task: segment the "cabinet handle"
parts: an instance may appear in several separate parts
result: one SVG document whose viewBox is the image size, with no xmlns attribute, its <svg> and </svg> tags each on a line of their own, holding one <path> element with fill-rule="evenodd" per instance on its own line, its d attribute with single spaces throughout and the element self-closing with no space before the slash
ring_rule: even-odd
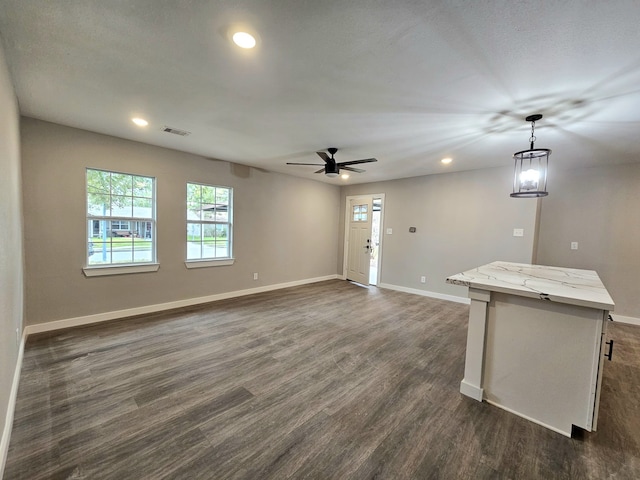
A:
<svg viewBox="0 0 640 480">
<path fill-rule="evenodd" d="M 613 349 L 614 345 L 614 341 L 612 340 L 605 343 L 608 345 L 609 345 L 609 352 L 604 356 L 608 358 L 609 361 L 613 360 L 612 359 Z"/>
</svg>

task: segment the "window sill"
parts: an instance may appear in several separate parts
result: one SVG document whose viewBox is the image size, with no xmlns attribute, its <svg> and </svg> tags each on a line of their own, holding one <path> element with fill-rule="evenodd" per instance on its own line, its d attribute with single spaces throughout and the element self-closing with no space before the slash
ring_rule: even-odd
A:
<svg viewBox="0 0 640 480">
<path fill-rule="evenodd" d="M 226 258 L 222 259 L 218 259 L 196 260 L 191 260 L 185 261 L 185 265 L 188 269 L 209 267 L 224 266 L 233 265 L 236 259 L 233 258 Z"/>
<path fill-rule="evenodd" d="M 120 265 L 98 266 L 85 267 L 82 269 L 85 276 L 88 277 L 115 275 L 141 273 L 150 272 L 154 272 L 158 271 L 160 265 L 156 262 L 151 264 L 129 265 Z"/>
</svg>

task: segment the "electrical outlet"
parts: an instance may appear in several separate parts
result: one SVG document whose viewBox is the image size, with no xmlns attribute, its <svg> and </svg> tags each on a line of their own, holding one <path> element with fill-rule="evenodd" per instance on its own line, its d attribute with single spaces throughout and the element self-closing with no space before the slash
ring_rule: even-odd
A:
<svg viewBox="0 0 640 480">
<path fill-rule="evenodd" d="M 421 276 L 420 281 L 420 282 L 424 284 L 425 282 L 426 284 L 426 276 Z"/>
<path fill-rule="evenodd" d="M 570 250 L 578 250 L 578 242 L 571 242 L 570 248 L 572 249 Z"/>
<path fill-rule="evenodd" d="M 258 273 L 256 272 L 254 273 L 253 274 L 253 280 L 258 280 Z"/>
<path fill-rule="evenodd" d="M 387 228 L 386 230 L 386 234 L 389 235 L 393 234 L 392 233 L 392 228 Z"/>
<path fill-rule="evenodd" d="M 513 231 L 513 236 L 516 237 L 523 237 L 524 235 L 524 229 L 520 228 L 514 228 Z"/>
</svg>

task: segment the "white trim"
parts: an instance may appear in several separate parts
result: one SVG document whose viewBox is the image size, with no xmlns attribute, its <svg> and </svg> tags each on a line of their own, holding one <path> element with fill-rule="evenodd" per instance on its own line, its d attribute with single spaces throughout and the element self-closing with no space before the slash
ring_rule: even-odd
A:
<svg viewBox="0 0 640 480">
<path fill-rule="evenodd" d="M 193 298 L 158 304 L 151 305 L 84 316 L 25 326 L 25 330 L 28 335 L 96 323 L 150 313 L 217 301 L 232 298 L 270 291 L 339 278 L 337 274 L 321 277 L 311 278 L 284 283 L 276 284 L 206 296 Z"/>
<path fill-rule="evenodd" d="M 4 469 L 6 464 L 14 416 L 16 402 L 24 351 L 27 335 L 26 328 L 23 333 L 17 356 L 15 370 L 8 402 L 4 428 L 0 442 L 0 478 L 3 478 Z"/>
<path fill-rule="evenodd" d="M 460 392 L 464 395 L 474 399 L 482 403 L 483 397 L 483 389 L 475 386 L 468 383 L 463 379 L 460 385 Z"/>
<path fill-rule="evenodd" d="M 444 300 L 465 304 L 470 304 L 470 299 L 466 297 L 462 297 L 435 292 L 417 289 L 389 284 L 384 283 L 380 283 L 377 287 L 418 295 Z"/>
<path fill-rule="evenodd" d="M 233 265 L 236 259 L 232 258 L 225 258 L 223 259 L 215 259 L 193 260 L 189 260 L 185 261 L 185 265 L 187 269 L 200 268 L 208 267 L 225 266 Z"/>
<path fill-rule="evenodd" d="M 511 413 L 539 425 L 549 429 L 555 432 L 571 438 L 571 430 L 568 432 L 566 432 L 557 428 L 544 423 L 538 420 L 506 407 L 488 399 L 484 399 L 487 403 Z"/>
<path fill-rule="evenodd" d="M 640 318 L 639 318 L 624 316 L 616 314 L 611 314 L 612 317 L 615 323 L 616 322 L 623 323 L 632 325 L 636 325 L 640 326 Z"/>
<path fill-rule="evenodd" d="M 156 272 L 159 268 L 159 263 L 154 263 L 150 264 L 130 265 L 120 265 L 98 266 L 85 267 L 82 269 L 85 276 L 90 277 L 112 275 L 129 274 L 151 272 Z"/>
</svg>

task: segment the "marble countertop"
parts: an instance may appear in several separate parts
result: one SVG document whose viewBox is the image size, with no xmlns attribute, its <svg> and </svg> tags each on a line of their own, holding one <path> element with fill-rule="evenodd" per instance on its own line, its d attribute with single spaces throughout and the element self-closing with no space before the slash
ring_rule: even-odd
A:
<svg viewBox="0 0 640 480">
<path fill-rule="evenodd" d="M 498 261 L 450 276 L 446 279 L 446 283 L 479 289 L 511 294 L 600 309 L 612 311 L 614 307 L 613 300 L 595 271 L 538 265 L 533 265 Z"/>
</svg>

